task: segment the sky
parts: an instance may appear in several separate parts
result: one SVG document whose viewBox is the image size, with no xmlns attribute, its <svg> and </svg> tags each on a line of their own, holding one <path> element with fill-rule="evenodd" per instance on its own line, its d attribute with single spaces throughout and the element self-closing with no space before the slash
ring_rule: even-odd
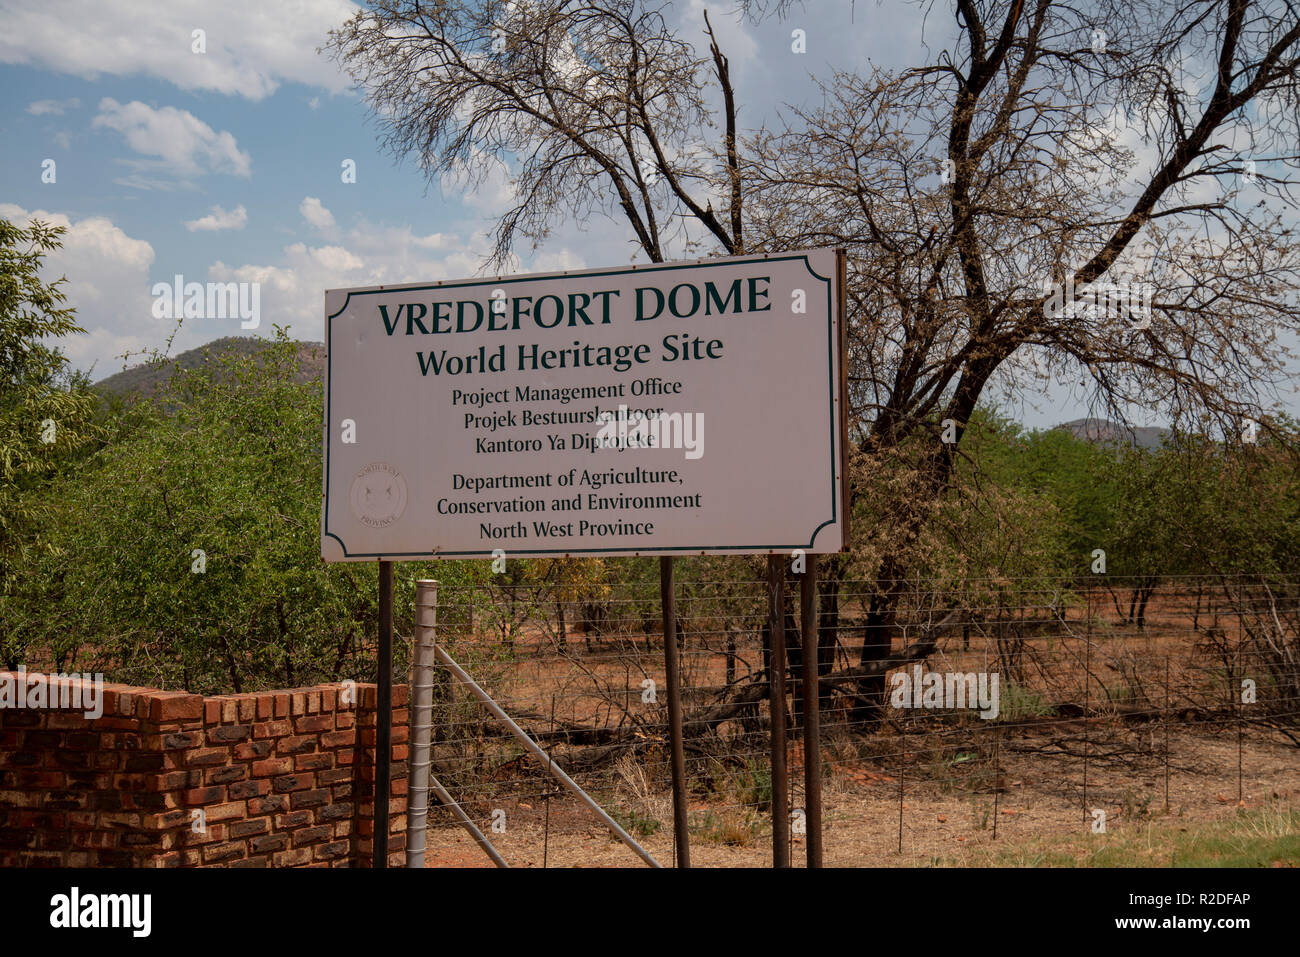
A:
<svg viewBox="0 0 1300 957">
<path fill-rule="evenodd" d="M 0 0 L 0 217 L 23 222 L 33 217 L 68 226 L 63 249 L 49 258 L 47 274 L 68 276 L 68 296 L 86 333 L 60 343 L 75 367 L 102 379 L 172 340 L 172 353 L 230 335 L 270 335 L 276 323 L 300 339 L 322 339 L 323 289 L 468 277 L 483 274 L 494 216 L 506 209 L 513 192 L 505 170 L 472 191 L 455 182 L 427 182 L 412 158 L 383 151 L 376 123 L 346 74 L 318 47 L 358 8 L 348 0 L 99 2 Z M 948 41 L 953 25 L 915 5 L 871 0 L 814 0 L 782 21 L 740 22 L 730 0 L 707 4 L 738 90 L 742 127 L 770 123 L 783 107 L 811 103 L 831 69 L 866 69 L 931 58 Z M 615 221 L 575 222 L 571 218 L 535 253 L 521 255 L 520 272 L 622 265 L 637 258 L 629 228 Z M 261 325 L 245 330 L 238 316 L 176 321 L 155 315 L 153 286 L 184 280 L 259 282 Z M 1046 427 L 1087 413 L 1062 385 L 1009 411 L 1028 426 Z M 669 11 L 682 36 L 702 43 L 704 0 L 683 0 Z M 805 30 L 807 53 L 790 52 L 794 29 Z M 347 161 L 355 167 L 355 182 L 344 182 Z"/>
</svg>

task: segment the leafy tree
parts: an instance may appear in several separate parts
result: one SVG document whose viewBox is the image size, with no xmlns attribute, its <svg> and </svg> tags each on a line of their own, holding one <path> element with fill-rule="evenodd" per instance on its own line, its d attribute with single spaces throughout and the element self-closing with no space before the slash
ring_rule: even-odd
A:
<svg viewBox="0 0 1300 957">
<path fill-rule="evenodd" d="M 47 340 L 85 331 L 76 325 L 74 310 L 66 305 L 65 278 L 47 282 L 40 276 L 44 256 L 60 247 L 64 227 L 52 227 L 36 220 L 23 228 L 0 218 L 0 656 L 9 667 L 16 667 L 25 641 L 12 616 L 12 606 L 28 585 L 16 571 L 48 545 L 43 535 L 43 525 L 50 515 L 50 498 L 44 493 L 51 480 L 83 450 L 91 435 L 90 420 L 94 405 L 84 377 L 69 372 L 67 358 Z"/>
<path fill-rule="evenodd" d="M 43 590 L 23 606 L 27 628 L 56 660 L 91 665 L 121 681 L 208 692 L 297 685 L 372 675 L 377 618 L 377 577 L 374 563 L 325 565 L 319 555 L 321 380 L 302 381 L 297 345 L 277 329 L 277 339 L 255 354 L 217 357 L 195 369 L 176 371 L 154 399 L 131 408 L 131 424 L 52 489 L 58 515 L 51 532 L 56 549 L 29 569 Z M 455 584 L 473 570 L 458 562 L 440 565 L 402 564 L 397 584 L 399 609 L 409 610 L 397 625 L 407 628 L 415 579 L 433 576 Z"/>
</svg>

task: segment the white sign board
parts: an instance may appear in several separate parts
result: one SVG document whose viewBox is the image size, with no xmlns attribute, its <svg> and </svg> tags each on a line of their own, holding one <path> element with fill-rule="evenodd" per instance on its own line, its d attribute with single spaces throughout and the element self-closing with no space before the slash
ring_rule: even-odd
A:
<svg viewBox="0 0 1300 957">
<path fill-rule="evenodd" d="M 840 550 L 844 541 L 844 390 L 841 316 L 842 256 L 832 249 L 612 269 L 325 291 L 326 380 L 322 556 L 331 561 L 490 557 L 499 549 L 512 556 L 721 554 Z"/>
</svg>

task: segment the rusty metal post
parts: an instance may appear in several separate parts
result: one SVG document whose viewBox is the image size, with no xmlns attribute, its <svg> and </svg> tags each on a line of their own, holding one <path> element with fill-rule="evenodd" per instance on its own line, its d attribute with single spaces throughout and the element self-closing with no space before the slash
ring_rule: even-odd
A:
<svg viewBox="0 0 1300 957">
<path fill-rule="evenodd" d="M 376 719 L 376 741 L 372 849 L 372 865 L 376 868 L 387 868 L 389 829 L 389 806 L 391 763 L 392 673 L 393 604 L 393 562 L 380 560 L 379 565 L 379 597 L 378 676 Z"/>
<path fill-rule="evenodd" d="M 690 868 L 688 819 L 681 702 L 678 668 L 677 629 L 672 558 L 668 556 L 661 556 L 660 563 L 661 593 L 665 663 L 665 690 L 668 697 L 668 712 L 673 800 L 676 867 Z"/>
<path fill-rule="evenodd" d="M 823 867 L 820 738 L 820 691 L 817 622 L 816 617 L 817 556 L 809 553 L 806 557 L 807 566 L 801 580 L 800 601 L 802 644 L 802 693 L 804 704 L 804 776 L 807 867 L 812 868 Z"/>
<path fill-rule="evenodd" d="M 785 697 L 786 692 L 785 677 L 786 664 L 784 622 L 784 569 L 782 556 L 770 555 L 768 561 L 770 656 L 769 675 L 771 730 L 771 763 L 773 866 L 779 868 L 790 867 L 789 840 L 788 771 L 786 758 Z"/>
</svg>

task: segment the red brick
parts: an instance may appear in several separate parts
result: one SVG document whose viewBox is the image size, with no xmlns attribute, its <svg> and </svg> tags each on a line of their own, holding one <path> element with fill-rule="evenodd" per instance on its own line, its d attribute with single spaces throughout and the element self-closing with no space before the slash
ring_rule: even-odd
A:
<svg viewBox="0 0 1300 957">
<path fill-rule="evenodd" d="M 292 809 L 319 807 L 326 804 L 331 800 L 331 795 L 328 789 L 315 789 L 293 793 L 290 799 Z"/>
<path fill-rule="evenodd" d="M 310 823 L 310 812 L 305 810 L 282 814 L 277 815 L 275 819 L 275 826 L 277 830 L 289 830 L 295 828 L 304 826 Z"/>
<path fill-rule="evenodd" d="M 251 737 L 252 729 L 250 725 L 222 725 L 224 726 L 209 729 L 207 735 L 209 743 L 228 743 L 246 740 Z"/>
<path fill-rule="evenodd" d="M 345 731 L 333 731 L 324 733 L 320 737 L 320 745 L 322 749 L 332 749 L 334 748 L 353 745 L 355 741 L 355 732 L 351 730 Z"/>
<path fill-rule="evenodd" d="M 316 733 L 332 731 L 334 726 L 333 714 L 318 714 L 313 716 L 296 718 L 294 722 L 294 729 L 296 733 L 301 734 Z"/>
<path fill-rule="evenodd" d="M 320 807 L 315 811 L 315 820 L 317 824 L 331 823 L 339 821 L 351 820 L 353 812 L 353 805 L 348 802 L 339 802 Z"/>
<path fill-rule="evenodd" d="M 321 845 L 314 848 L 314 857 L 319 861 L 339 860 L 346 857 L 349 852 L 349 842 L 345 841 L 337 841 Z"/>
<path fill-rule="evenodd" d="M 317 739 L 315 735 L 297 735 L 293 736 L 280 738 L 276 746 L 277 755 L 287 755 L 314 752 L 317 747 Z"/>
<path fill-rule="evenodd" d="M 250 722 L 256 717 L 257 701 L 252 695 L 245 695 L 240 697 L 238 704 L 238 720 L 242 722 Z"/>
<path fill-rule="evenodd" d="M 298 849 L 275 854 L 273 860 L 276 867 L 298 866 L 306 864 L 311 861 L 311 848 L 296 848 Z"/>
<path fill-rule="evenodd" d="M 314 775 L 310 772 L 283 775 L 272 779 L 272 790 L 277 793 L 288 793 L 312 788 L 314 784 Z"/>
<path fill-rule="evenodd" d="M 294 771 L 318 771 L 332 768 L 334 759 L 332 754 L 324 753 L 320 754 L 305 754 L 297 755 L 294 759 Z"/>
<path fill-rule="evenodd" d="M 147 746 L 170 750 L 194 748 L 200 746 L 202 742 L 202 735 L 192 732 L 174 732 L 168 734 L 156 736 L 160 739 L 156 746 L 153 742 L 154 735 L 146 736 Z"/>
<path fill-rule="evenodd" d="M 201 696 L 179 692 L 155 692 L 146 699 L 150 702 L 149 719 L 156 722 L 161 722 L 202 718 L 204 700 Z"/>
<path fill-rule="evenodd" d="M 102 711 L 104 715 L 112 715 L 116 713 L 120 692 L 106 684 L 103 689 L 102 702 Z"/>
<path fill-rule="evenodd" d="M 182 804 L 189 806 L 213 804 L 224 800 L 226 793 L 226 788 L 216 786 L 190 789 L 180 792 L 179 799 Z"/>
<path fill-rule="evenodd" d="M 193 749 L 185 753 L 185 767 L 207 767 L 224 765 L 229 763 L 230 753 L 228 749 L 222 748 Z"/>
<path fill-rule="evenodd" d="M 321 825 L 296 830 L 293 835 L 293 843 L 295 847 L 331 841 L 333 837 L 332 827 Z"/>
<path fill-rule="evenodd" d="M 244 741 L 234 747 L 233 754 L 235 759 L 241 761 L 248 761 L 266 757 L 272 752 L 273 740 Z"/>
<path fill-rule="evenodd" d="M 215 785 L 220 784 L 228 784 L 240 782 L 248 777 L 249 767 L 242 765 L 231 765 L 213 769 L 207 772 L 207 783 Z"/>
<path fill-rule="evenodd" d="M 350 781 L 353 775 L 353 769 L 345 767 L 330 770 L 320 771 L 317 776 L 319 782 L 322 786 L 335 784 L 341 781 Z"/>
<path fill-rule="evenodd" d="M 254 737 L 259 739 L 270 737 L 282 737 L 292 733 L 292 725 L 288 719 L 278 719 L 273 721 L 263 722 L 254 725 Z"/>
<path fill-rule="evenodd" d="M 254 852 L 261 852 L 282 850 L 288 846 L 288 834 L 268 834 L 262 836 L 254 837 L 250 843 Z"/>
<path fill-rule="evenodd" d="M 271 794 L 263 797 L 251 799 L 248 803 L 250 815 L 257 815 L 281 811 L 287 808 L 288 804 L 287 798 L 283 795 L 277 794 Z"/>
<path fill-rule="evenodd" d="M 243 858 L 246 853 L 243 841 L 232 841 L 227 843 L 211 845 L 203 849 L 203 860 L 205 864 L 225 862 Z"/>
<path fill-rule="evenodd" d="M 204 720 L 207 725 L 216 725 L 220 723 L 220 702 L 215 699 L 209 699 L 204 702 Z"/>
<path fill-rule="evenodd" d="M 255 695 L 256 699 L 256 707 L 255 720 L 262 721 L 272 718 L 274 703 L 274 695 L 267 693 Z"/>
<path fill-rule="evenodd" d="M 228 790 L 228 796 L 233 800 L 261 797 L 270 793 L 271 785 L 268 779 L 253 780 L 236 782 L 229 785 Z"/>
<path fill-rule="evenodd" d="M 178 770 L 154 775 L 146 775 L 142 779 L 145 788 L 151 791 L 160 792 L 180 789 L 191 783 L 188 771 Z"/>
<path fill-rule="evenodd" d="M 266 818 L 258 818 L 253 820 L 236 822 L 229 825 L 229 833 L 232 838 L 240 838 L 267 833 L 271 824 Z"/>
<path fill-rule="evenodd" d="M 208 822 L 224 821 L 243 817 L 247 807 L 244 802 L 229 802 L 227 803 L 205 808 L 206 818 Z"/>
<path fill-rule="evenodd" d="M 265 777 L 281 775 L 292 771 L 292 760 L 288 758 L 269 758 L 267 759 L 253 762 L 252 769 L 254 777 Z"/>
</svg>

